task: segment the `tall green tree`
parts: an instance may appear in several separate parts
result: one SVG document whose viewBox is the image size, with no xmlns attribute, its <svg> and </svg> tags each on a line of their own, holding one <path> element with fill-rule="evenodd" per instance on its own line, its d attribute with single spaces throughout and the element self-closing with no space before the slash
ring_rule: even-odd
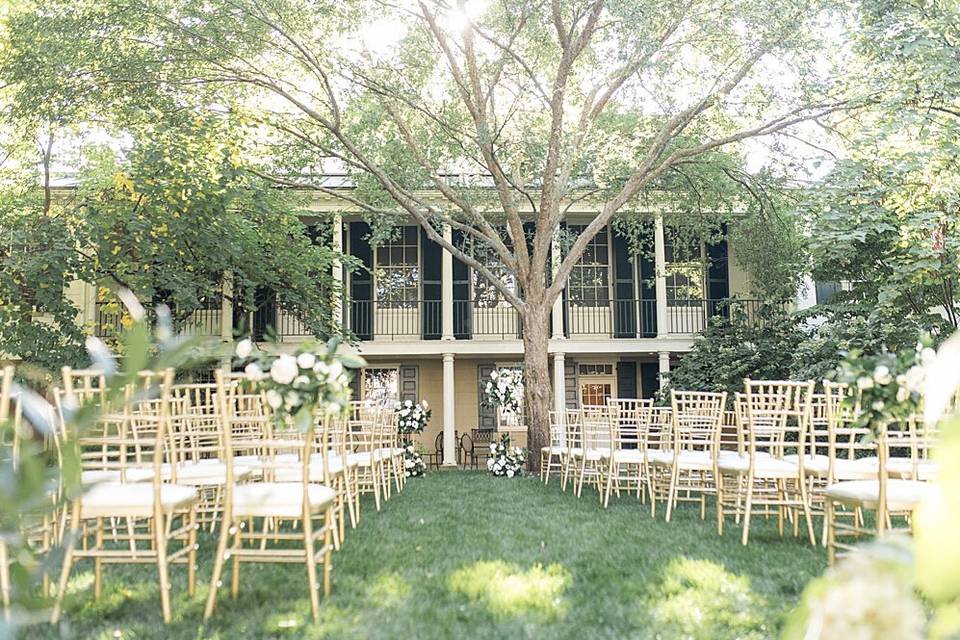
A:
<svg viewBox="0 0 960 640">
<path fill-rule="evenodd" d="M 815 277 L 825 280 L 849 281 L 852 288 L 835 303 L 856 306 L 882 318 L 911 316 L 928 327 L 954 329 L 960 325 L 960 166 L 956 160 L 960 151 L 960 76 L 957 72 L 960 41 L 960 6 L 955 2 L 896 2 L 874 0 L 863 2 L 861 37 L 854 41 L 862 69 L 858 81 L 879 87 L 876 107 L 840 128 L 847 138 L 846 153 L 806 205 L 813 221 L 810 245 Z"/>
<path fill-rule="evenodd" d="M 549 312 L 590 240 L 619 214 L 678 211 L 671 184 L 712 168 L 714 153 L 810 119 L 823 118 L 850 103 L 833 86 L 833 69 L 824 56 L 823 38 L 820 26 L 845 4 L 819 1 L 693 0 L 686 2 L 591 0 L 458 1 L 430 0 L 397 4 L 383 1 L 303 2 L 291 0 L 37 0 L 35 7 L 11 20 L 18 54 L 9 68 L 36 95 L 99 95 L 136 105 L 138 92 L 158 94 L 169 104 L 188 104 L 197 109 L 220 108 L 258 124 L 265 157 L 259 171 L 282 184 L 315 187 L 380 221 L 415 220 L 431 238 L 486 278 L 522 317 L 530 446 L 537 448 L 546 443 L 550 389 L 547 353 Z M 549 252 L 568 207 L 588 197 L 599 214 L 569 243 L 554 274 Z M 333 190 L 304 176 L 333 166 L 351 173 L 355 190 Z M 493 255 L 519 286 L 516 290 L 478 256 Z M 444 230 L 451 227 L 469 240 L 461 246 L 450 241 Z M 55 72 L 37 79 L 36 59 Z"/>
</svg>

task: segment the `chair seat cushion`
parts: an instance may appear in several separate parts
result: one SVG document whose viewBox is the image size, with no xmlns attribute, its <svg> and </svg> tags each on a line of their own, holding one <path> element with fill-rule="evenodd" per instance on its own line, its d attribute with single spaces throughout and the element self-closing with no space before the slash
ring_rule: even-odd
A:
<svg viewBox="0 0 960 640">
<path fill-rule="evenodd" d="M 914 462 L 912 458 L 908 457 L 890 457 L 887 461 L 886 466 L 888 475 L 895 478 L 929 481 L 935 479 L 938 470 L 936 462 L 926 459 L 920 459 L 916 461 L 916 468 L 914 468 Z M 875 456 L 872 456 L 863 458 L 857 461 L 863 463 L 872 465 L 875 470 L 879 464 L 879 459 Z"/>
<path fill-rule="evenodd" d="M 302 465 L 298 462 L 294 461 L 278 465 L 274 470 L 274 477 L 277 482 L 302 482 L 303 470 Z M 325 479 L 323 457 L 319 454 L 315 454 L 311 457 L 309 470 L 311 482 L 323 482 Z M 337 476 L 343 473 L 344 468 L 343 463 L 338 457 L 330 457 L 328 461 L 329 473 L 331 477 Z"/>
<path fill-rule="evenodd" d="M 928 483 L 911 480 L 889 479 L 886 484 L 887 502 L 888 509 L 895 512 L 912 511 L 924 500 L 932 497 L 936 491 L 936 487 Z M 824 489 L 824 495 L 836 502 L 851 506 L 862 506 L 866 508 L 876 508 L 879 501 L 879 480 L 853 480 L 836 483 Z"/>
<path fill-rule="evenodd" d="M 588 460 L 595 461 L 610 458 L 611 453 L 609 448 L 587 448 L 582 455 Z"/>
<path fill-rule="evenodd" d="M 226 465 L 223 461 L 214 458 L 181 463 L 177 465 L 175 471 L 177 484 L 197 486 L 203 486 L 222 485 L 226 483 Z M 252 465 L 235 464 L 233 470 L 235 479 L 239 480 L 247 478 L 254 474 L 255 470 Z M 164 463 L 161 467 L 161 477 L 166 480 L 173 478 L 173 471 L 170 464 Z"/>
<path fill-rule="evenodd" d="M 260 517 L 301 518 L 303 514 L 304 485 L 300 482 L 278 482 L 272 483 L 254 482 L 233 486 L 233 513 L 235 517 Z M 307 495 L 311 513 L 321 512 L 331 504 L 335 497 L 335 492 L 328 487 L 317 484 L 307 484 Z"/>
<path fill-rule="evenodd" d="M 865 459 L 858 459 L 836 458 L 834 462 L 833 472 L 835 480 L 846 480 L 869 479 L 875 478 L 877 473 L 876 465 Z M 829 475 L 830 460 L 829 456 L 821 454 L 803 456 L 804 474 L 823 477 Z M 783 456 L 785 460 L 797 463 L 800 458 L 797 454 Z"/>
<path fill-rule="evenodd" d="M 790 478 L 799 477 L 799 464 L 794 461 L 768 456 L 757 455 L 754 464 L 754 478 Z M 749 455 L 731 456 L 722 458 L 717 462 L 720 473 L 735 474 L 743 474 L 749 471 L 751 461 Z"/>
<path fill-rule="evenodd" d="M 99 483 L 86 491 L 81 498 L 81 513 L 83 518 L 102 517 L 149 517 L 153 515 L 155 490 L 153 483 Z M 198 499 L 197 491 L 194 487 L 170 484 L 160 484 L 159 498 L 162 509 L 168 513 L 190 505 Z"/>
<path fill-rule="evenodd" d="M 645 462 L 643 451 L 639 449 L 617 449 L 613 451 L 613 460 L 618 463 L 627 464 L 642 464 Z"/>
<path fill-rule="evenodd" d="M 153 467 L 128 467 L 122 471 L 110 469 L 100 470 L 84 470 L 81 474 L 81 482 L 84 486 L 104 483 L 119 483 L 123 482 L 132 483 L 146 482 L 152 480 L 153 476 Z"/>
<path fill-rule="evenodd" d="M 562 455 L 566 454 L 568 450 L 567 447 L 559 445 L 552 445 L 548 446 L 542 447 L 541 451 L 544 453 L 548 453 L 551 455 Z"/>
</svg>

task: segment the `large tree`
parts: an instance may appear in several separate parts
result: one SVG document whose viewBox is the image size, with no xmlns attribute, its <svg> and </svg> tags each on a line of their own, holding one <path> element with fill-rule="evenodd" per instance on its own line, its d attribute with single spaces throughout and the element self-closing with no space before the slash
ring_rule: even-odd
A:
<svg viewBox="0 0 960 640">
<path fill-rule="evenodd" d="M 219 109 L 253 124 L 264 146 L 259 172 L 281 183 L 317 188 L 380 221 L 415 220 L 429 237 L 489 280 L 522 317 L 530 446 L 536 449 L 546 442 L 550 389 L 547 351 L 549 314 L 589 241 L 617 215 L 632 212 L 672 214 L 678 206 L 667 190 L 710 167 L 719 152 L 748 139 L 775 133 L 805 121 L 823 118 L 850 102 L 833 87 L 833 68 L 823 52 L 835 50 L 820 27 L 839 18 L 839 7 L 823 1 L 723 0 L 567 0 L 302 2 L 294 0 L 37 0 L 30 10 L 12 19 L 16 41 L 26 54 L 17 58 L 17 79 L 62 96 L 63 89 L 128 101 L 137 90 L 155 92 L 196 109 Z M 596 204 L 597 215 L 578 236 L 567 241 L 557 269 L 550 264 L 561 221 L 572 203 L 587 198 Z M 329 189 L 308 176 L 332 168 L 350 172 L 354 190 Z M 479 254 L 493 255 L 520 288 L 512 288 Z M 39 79 L 31 55 L 57 67 Z M 443 230 L 456 229 L 468 241 L 456 245 Z"/>
<path fill-rule="evenodd" d="M 858 75 L 862 83 L 880 87 L 876 107 L 841 126 L 846 142 L 845 156 L 813 192 L 806 206 L 813 223 L 810 245 L 815 277 L 825 280 L 849 281 L 850 289 L 833 302 L 833 307 L 858 309 L 864 314 L 885 318 L 909 316 L 930 328 L 946 328 L 948 333 L 960 326 L 960 168 L 958 161 L 960 134 L 960 8 L 955 2 L 896 2 L 873 0 L 865 2 L 861 16 L 863 28 L 853 44 L 863 70 Z"/>
</svg>

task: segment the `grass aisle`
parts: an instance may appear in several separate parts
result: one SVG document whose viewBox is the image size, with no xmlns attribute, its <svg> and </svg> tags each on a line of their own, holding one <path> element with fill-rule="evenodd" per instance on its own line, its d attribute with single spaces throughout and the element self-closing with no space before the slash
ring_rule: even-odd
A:
<svg viewBox="0 0 960 640">
<path fill-rule="evenodd" d="M 344 549 L 334 556 L 333 595 L 322 602 L 322 622 L 311 623 L 303 566 L 243 566 L 240 597 L 234 602 L 223 588 L 214 621 L 202 626 L 202 608 L 212 563 L 212 539 L 202 543 L 197 597 L 186 599 L 184 567 L 174 567 L 174 624 L 165 627 L 161 622 L 155 570 L 150 567 L 105 567 L 104 595 L 99 602 L 92 601 L 92 568 L 83 564 L 75 569 L 66 609 L 70 634 L 79 638 L 262 638 L 266 637 L 427 639 L 432 638 L 763 638 L 776 636 L 784 616 L 794 606 L 805 583 L 825 567 L 825 553 L 792 538 L 778 538 L 774 522 L 758 521 L 746 549 L 739 544 L 739 527 L 731 526 L 723 538 L 717 537 L 712 519 L 702 523 L 695 509 L 681 507 L 670 524 L 650 518 L 648 509 L 625 497 L 603 512 L 592 491 L 579 501 L 552 484 L 545 489 L 536 479 L 499 480 L 479 472 L 435 472 L 413 481 L 378 514 L 367 504 L 360 527 L 349 533 Z M 56 637 L 50 627 L 31 630 L 30 637 Z"/>
</svg>

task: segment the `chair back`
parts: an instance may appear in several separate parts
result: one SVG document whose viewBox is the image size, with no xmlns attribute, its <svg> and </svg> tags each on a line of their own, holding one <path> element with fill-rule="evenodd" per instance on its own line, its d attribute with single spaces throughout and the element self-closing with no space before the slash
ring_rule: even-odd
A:
<svg viewBox="0 0 960 640">
<path fill-rule="evenodd" d="M 581 408 L 580 426 L 582 437 L 582 446 L 585 451 L 608 450 L 612 449 L 612 409 L 607 405 L 586 405 Z"/>
<path fill-rule="evenodd" d="M 645 450 L 647 446 L 647 440 L 650 428 L 653 405 L 653 399 L 613 398 L 608 399 L 608 405 L 611 409 L 611 439 L 614 449 L 638 449 Z"/>
<path fill-rule="evenodd" d="M 673 448 L 675 452 L 688 451 L 697 451 L 713 453 L 718 446 L 727 396 L 726 392 L 679 391 L 671 389 L 671 405 Z"/>
<path fill-rule="evenodd" d="M 744 379 L 745 391 L 741 398 L 741 415 L 745 418 L 746 436 L 750 454 L 753 458 L 758 453 L 767 453 L 780 459 L 788 453 L 802 454 L 808 438 L 808 428 L 811 412 L 811 402 L 814 390 L 814 381 L 758 381 Z M 801 472 L 803 467 L 803 455 L 799 456 Z"/>
<path fill-rule="evenodd" d="M 551 410 L 549 413 L 550 435 L 549 446 L 558 448 L 566 446 L 567 438 L 566 424 L 567 410 Z"/>
<path fill-rule="evenodd" d="M 175 384 L 171 390 L 171 435 L 178 463 L 189 462 L 194 463 L 209 459 L 224 459 L 222 423 L 218 407 L 217 388 L 216 383 Z"/>
<path fill-rule="evenodd" d="M 647 442 L 648 448 L 663 449 L 669 449 L 672 445 L 672 418 L 670 406 L 654 406 L 651 410 L 650 424 L 648 429 Z"/>
</svg>

